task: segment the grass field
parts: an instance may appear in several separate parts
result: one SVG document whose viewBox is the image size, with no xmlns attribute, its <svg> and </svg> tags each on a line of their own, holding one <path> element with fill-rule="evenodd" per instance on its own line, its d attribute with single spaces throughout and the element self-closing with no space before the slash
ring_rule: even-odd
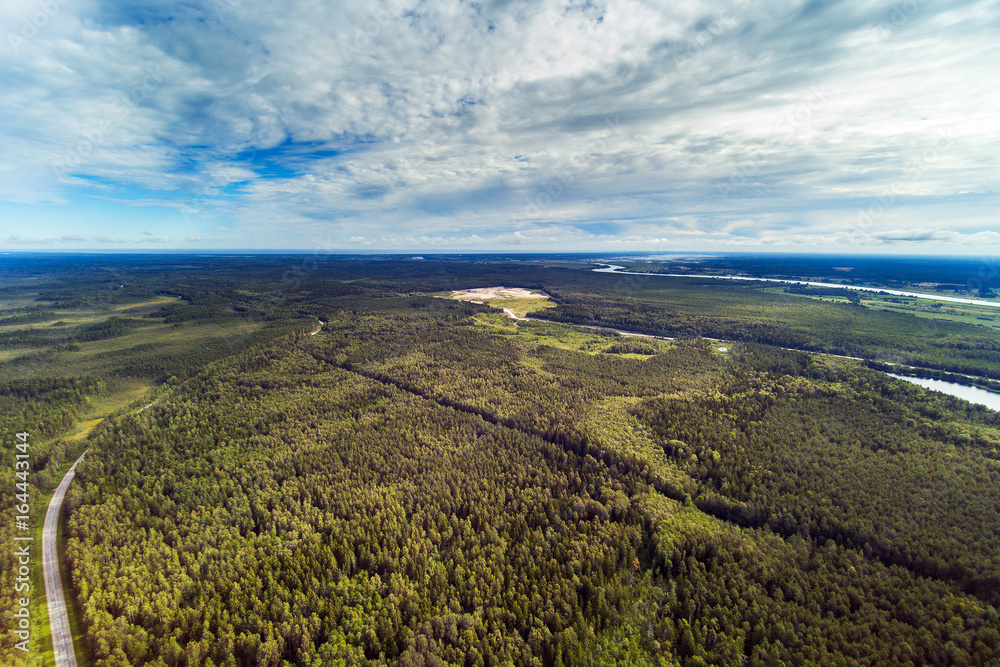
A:
<svg viewBox="0 0 1000 667">
<path fill-rule="evenodd" d="M 179 302 L 181 300 L 177 297 L 162 297 L 156 299 L 129 304 L 122 305 L 113 307 L 112 310 L 116 312 L 128 311 L 130 315 L 140 311 L 138 310 L 155 306 L 162 306 L 166 304 Z"/>
<path fill-rule="evenodd" d="M 543 310 L 555 307 L 554 303 L 547 299 L 517 298 L 510 298 L 508 299 L 497 299 L 486 302 L 494 308 L 508 309 L 514 313 L 519 317 L 524 317 L 535 311 Z"/>
<path fill-rule="evenodd" d="M 46 318 L 37 322 L 14 324 L 0 324 L 0 331 L 31 330 L 46 330 L 55 327 L 59 328 L 102 321 L 113 315 L 124 317 L 141 317 L 167 304 L 180 302 L 179 297 L 163 297 L 119 305 L 98 305 L 87 308 L 49 308 L 44 311 Z M 22 299 L 0 299 L 0 318 L 10 314 L 16 314 L 17 309 L 25 306 Z M 33 306 L 38 304 L 30 302 Z"/>
<path fill-rule="evenodd" d="M 477 324 L 492 328 L 494 333 L 510 337 L 530 346 L 543 345 L 568 350 L 581 351 L 591 354 L 607 353 L 609 347 L 624 340 L 636 340 L 598 330 L 552 322 L 528 320 L 516 322 L 505 315 L 489 313 L 483 313 L 474 318 Z M 671 347 L 671 342 L 646 338 L 641 338 L 642 343 L 647 344 L 658 352 L 663 352 Z M 651 355 L 630 353 L 617 353 L 617 356 L 639 359 L 647 359 Z"/>
<path fill-rule="evenodd" d="M 154 320 L 149 325 L 114 338 L 78 343 L 72 350 L 54 349 L 42 349 L 6 350 L 0 360 L 16 362 L 0 366 L 0 379 L 11 379 L 99 374 L 107 370 L 114 355 L 142 358 L 154 349 L 157 355 L 181 354 L 190 349 L 234 338 L 233 351 L 239 350 L 238 338 L 261 330 L 263 323 L 237 321 L 231 322 L 198 321 L 186 322 L 180 325 L 159 323 Z"/>
<path fill-rule="evenodd" d="M 695 486 L 689 477 L 683 474 L 666 454 L 662 445 L 656 443 L 648 427 L 628 412 L 643 399 L 632 397 L 609 397 L 593 404 L 586 414 L 583 422 L 589 436 L 605 447 L 624 457 L 639 457 L 649 462 L 658 480 L 674 488 L 694 491 Z"/>
<path fill-rule="evenodd" d="M 869 309 L 909 314 L 921 318 L 966 324 L 1000 330 L 1000 309 L 977 305 L 940 302 L 908 297 L 861 293 L 861 304 Z M 764 293 L 778 294 L 831 303 L 849 304 L 850 300 L 846 296 L 832 295 L 786 293 L 784 287 L 769 287 L 758 290 Z"/>
<path fill-rule="evenodd" d="M 535 296 L 521 296 L 507 297 L 490 295 L 488 290 L 482 290 L 475 294 L 444 292 L 436 293 L 431 296 L 469 300 L 474 297 L 478 301 L 505 313 L 482 313 L 474 318 L 477 324 L 491 328 L 500 335 L 510 336 L 530 345 L 545 345 L 557 348 L 597 354 L 603 353 L 621 337 L 611 333 L 551 322 L 513 319 L 507 313 L 512 313 L 517 318 L 525 318 L 538 311 L 553 308 L 557 305 L 546 295 L 536 290 L 530 290 Z M 668 349 L 669 342 L 643 339 L 659 352 Z M 620 356 L 642 359 L 650 355 L 621 353 Z"/>
<path fill-rule="evenodd" d="M 908 299 L 904 297 L 877 297 L 871 300 L 863 299 L 862 304 L 871 309 L 908 313 L 919 317 L 943 321 L 956 322 L 1000 330 L 1000 310 L 992 308 L 965 304 L 953 304 L 931 303 L 925 300 L 913 299 Z"/>
</svg>

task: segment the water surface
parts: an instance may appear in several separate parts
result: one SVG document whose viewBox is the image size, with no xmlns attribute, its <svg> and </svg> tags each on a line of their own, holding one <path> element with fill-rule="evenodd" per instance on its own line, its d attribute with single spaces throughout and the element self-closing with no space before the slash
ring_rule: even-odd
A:
<svg viewBox="0 0 1000 667">
<path fill-rule="evenodd" d="M 986 406 L 994 410 L 1000 411 L 1000 394 L 982 389 L 937 379 L 921 378 L 905 376 L 889 373 L 890 376 L 962 399 L 974 403 Z"/>
<path fill-rule="evenodd" d="M 919 293 L 885 288 L 868 287 L 845 284 L 786 279 L 764 278 L 731 275 L 727 276 L 712 275 L 648 273 L 631 271 L 622 271 L 622 266 L 607 264 L 604 268 L 592 269 L 597 272 L 625 275 L 660 276 L 679 278 L 713 279 L 726 280 L 758 281 L 855 290 L 939 301 L 943 302 L 985 306 L 1000 308 L 1000 302 L 993 302 L 984 300 Z"/>
</svg>

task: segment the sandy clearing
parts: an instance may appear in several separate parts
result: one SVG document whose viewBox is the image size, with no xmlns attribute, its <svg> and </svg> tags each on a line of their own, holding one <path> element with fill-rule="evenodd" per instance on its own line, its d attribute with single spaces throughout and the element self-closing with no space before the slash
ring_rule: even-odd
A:
<svg viewBox="0 0 1000 667">
<path fill-rule="evenodd" d="M 460 300 L 479 301 L 491 299 L 529 298 L 548 299 L 550 295 L 537 291 L 533 291 L 523 288 L 514 288 L 499 286 L 498 287 L 482 288 L 478 288 L 463 290 L 455 290 L 451 291 L 452 298 Z"/>
</svg>

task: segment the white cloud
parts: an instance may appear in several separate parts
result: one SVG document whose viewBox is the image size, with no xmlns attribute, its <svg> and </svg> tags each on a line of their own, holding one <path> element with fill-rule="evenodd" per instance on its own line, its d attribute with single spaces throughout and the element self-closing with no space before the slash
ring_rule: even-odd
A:
<svg viewBox="0 0 1000 667">
<path fill-rule="evenodd" d="M 623 247 L 653 243 L 812 246 L 905 243 L 942 247 L 997 244 L 995 156 L 1000 150 L 995 34 L 1000 8 L 990 0 L 892 6 L 865 0 L 828 4 L 783 0 L 765 5 L 738 0 L 659 3 L 634 0 L 481 3 L 403 0 L 362 4 L 204 0 L 169 6 L 146 0 L 66 2 L 29 38 L 11 43 L 38 9 L 29 1 L 0 9 L 0 35 L 9 35 L 0 52 L 0 200 L 71 214 L 79 196 L 121 202 L 121 209 L 174 208 L 186 244 L 248 242 L 298 248 L 316 238 L 398 247 Z M 953 230 L 898 240 L 897 230 L 923 229 L 946 209 Z M 11 215 L 4 228 L 27 239 L 40 235 Z M 69 221 L 41 233 L 52 240 L 74 233 Z M 615 233 L 589 232 L 589 226 L 614 223 Z"/>
</svg>

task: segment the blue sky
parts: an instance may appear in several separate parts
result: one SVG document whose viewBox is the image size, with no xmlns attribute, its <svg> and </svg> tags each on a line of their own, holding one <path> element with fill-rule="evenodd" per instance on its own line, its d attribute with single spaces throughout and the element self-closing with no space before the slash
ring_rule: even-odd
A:
<svg viewBox="0 0 1000 667">
<path fill-rule="evenodd" d="M 518 0 L 469 2 L 401 0 L 341 5 L 314 1 L 196 0 L 174 4 L 150 0 L 9 0 L 0 6 L 0 247 L 4 250 L 266 249 L 476 251 L 774 250 L 994 254 L 1000 249 L 1000 114 L 1000 1 L 986 1 L 635 1 Z"/>
</svg>

